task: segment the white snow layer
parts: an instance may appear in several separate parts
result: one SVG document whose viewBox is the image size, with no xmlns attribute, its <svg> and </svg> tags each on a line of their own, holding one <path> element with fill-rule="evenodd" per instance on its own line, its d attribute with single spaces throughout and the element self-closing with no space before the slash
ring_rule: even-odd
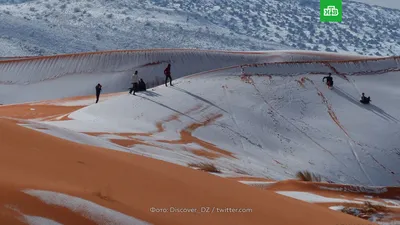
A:
<svg viewBox="0 0 400 225">
<path fill-rule="evenodd" d="M 24 220 L 30 225 L 62 225 L 62 224 L 50 219 L 45 218 L 37 216 L 35 216 L 23 215 Z"/>
<path fill-rule="evenodd" d="M 238 181 L 241 183 L 251 185 L 259 185 L 268 184 L 266 185 L 270 184 L 274 184 L 277 182 L 271 181 Z"/>
<path fill-rule="evenodd" d="M 333 206 L 329 207 L 329 208 L 335 211 L 340 211 L 346 207 L 343 206 Z"/>
<path fill-rule="evenodd" d="M 86 218 L 92 220 L 98 224 L 103 224 L 112 225 L 110 224 L 121 225 L 125 224 L 128 225 L 146 225 L 150 223 L 148 223 L 134 218 L 110 209 L 104 207 L 83 199 L 56 192 L 37 190 L 25 190 L 24 193 L 38 198 L 47 204 L 65 207 L 77 213 L 81 214 Z"/>
</svg>

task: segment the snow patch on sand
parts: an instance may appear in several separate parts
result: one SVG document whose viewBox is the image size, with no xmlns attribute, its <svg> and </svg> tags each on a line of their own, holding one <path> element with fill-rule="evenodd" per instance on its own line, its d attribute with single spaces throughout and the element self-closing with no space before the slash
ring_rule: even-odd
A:
<svg viewBox="0 0 400 225">
<path fill-rule="evenodd" d="M 82 214 L 86 218 L 90 219 L 99 224 L 109 225 L 113 224 L 117 225 L 149 225 L 149 223 L 145 222 L 110 209 L 96 204 L 92 202 L 76 197 L 60 193 L 48 191 L 36 190 L 24 190 L 23 192 L 34 197 L 36 197 L 47 204 L 65 207 L 75 212 Z"/>
<path fill-rule="evenodd" d="M 388 203 L 392 204 L 396 206 L 400 206 L 400 201 L 399 200 L 387 199 L 381 199 L 384 201 Z"/>
<path fill-rule="evenodd" d="M 314 194 L 306 192 L 288 191 L 276 191 L 276 193 L 286 196 L 294 198 L 300 200 L 312 203 L 329 203 L 333 202 L 348 203 L 354 203 L 363 204 L 363 202 L 359 201 L 354 201 L 342 199 L 332 198 L 330 198 Z"/>
<path fill-rule="evenodd" d="M 53 220 L 42 217 L 36 216 L 23 215 L 24 220 L 30 225 L 64 225 Z"/>
<path fill-rule="evenodd" d="M 340 211 L 346 207 L 343 206 L 333 206 L 329 207 L 329 208 L 335 211 Z"/>
<path fill-rule="evenodd" d="M 274 184 L 277 182 L 273 181 L 238 181 L 241 183 L 251 185 L 262 185 L 267 184 L 265 185 Z"/>
<path fill-rule="evenodd" d="M 381 194 L 387 192 L 387 188 L 385 187 L 373 187 L 357 186 L 353 186 L 335 187 L 319 186 L 320 189 L 333 191 L 342 192 L 362 193 L 377 194 Z"/>
<path fill-rule="evenodd" d="M 239 181 L 239 182 L 247 185 L 252 186 L 263 188 L 264 188 L 276 183 L 277 182 L 271 181 L 272 182 L 268 181 Z"/>
</svg>

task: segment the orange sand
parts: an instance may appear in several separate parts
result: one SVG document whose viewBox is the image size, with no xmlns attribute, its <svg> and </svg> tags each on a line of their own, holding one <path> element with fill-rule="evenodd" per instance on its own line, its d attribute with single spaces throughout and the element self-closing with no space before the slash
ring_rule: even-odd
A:
<svg viewBox="0 0 400 225">
<path fill-rule="evenodd" d="M 16 105 L 4 106 L 0 107 L 0 116 L 9 117 L 20 119 L 33 119 L 49 117 L 53 118 L 67 114 L 82 108 L 81 106 L 66 106 L 44 105 L 26 105 L 20 104 L 22 105 Z"/>
</svg>

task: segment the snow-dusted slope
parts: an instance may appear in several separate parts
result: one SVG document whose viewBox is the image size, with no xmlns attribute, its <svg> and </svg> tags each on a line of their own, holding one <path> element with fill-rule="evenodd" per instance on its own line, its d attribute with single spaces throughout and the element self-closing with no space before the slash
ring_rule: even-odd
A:
<svg viewBox="0 0 400 225">
<path fill-rule="evenodd" d="M 127 91 L 131 84 L 131 75 L 136 69 L 149 87 L 163 83 L 164 79 L 163 71 L 168 62 L 172 64 L 171 70 L 173 79 L 196 73 L 238 65 L 271 62 L 322 60 L 345 59 L 358 59 L 366 57 L 338 54 L 327 54 L 315 52 L 299 51 L 240 52 L 206 51 L 197 50 L 166 49 L 162 50 L 118 51 L 64 55 L 46 57 L 16 58 L 8 60 L 0 60 L 0 103 L 5 104 L 33 101 L 94 94 L 94 86 L 100 82 L 103 86 L 103 93 Z"/>
<path fill-rule="evenodd" d="M 199 14 L 212 22 L 221 26 L 225 26 L 236 33 L 245 34 L 257 38 L 276 42 L 300 49 L 327 51 L 342 51 L 376 55 L 398 55 L 400 43 L 398 43 L 400 14 L 398 9 L 384 8 L 354 1 L 343 1 L 343 23 L 319 23 L 320 10 L 318 0 L 269 0 L 235 1 L 187 1 L 179 0 L 172 2 L 164 1 L 148 0 L 153 5 Z"/>
<path fill-rule="evenodd" d="M 368 55 L 396 55 L 400 52 L 399 33 L 399 22 L 400 16 L 398 4 L 394 4 L 388 0 L 382 1 L 363 0 L 343 2 L 343 23 L 319 23 L 319 2 L 315 0 L 264 0 L 240 1 L 236 0 L 222 1 L 187 1 L 177 0 L 173 1 L 139 0 L 125 1 L 121 0 L 113 1 L 98 0 L 86 1 L 76 0 L 72 1 L 43 0 L 20 1 L 6 0 L 0 2 L 0 41 L 0 56 L 50 54 L 117 49 L 168 48 L 190 48 L 244 50 L 293 49 L 348 52 L 355 52 Z M 382 5 L 389 8 L 378 7 L 374 4 Z M 363 1 L 370 4 L 359 3 Z"/>
<path fill-rule="evenodd" d="M 188 12 L 176 11 L 166 8 L 154 6 L 144 1 L 105 1 L 101 0 L 89 1 L 57 1 L 53 0 L 43 1 L 38 0 L 17 2 L 8 0 L 0 2 L 0 37 L 6 41 L 1 43 L 1 56 L 28 55 L 37 55 L 122 49 L 165 48 L 198 48 L 209 49 L 262 50 L 288 48 L 288 46 L 266 40 L 257 39 L 233 32 L 229 28 L 216 25 L 202 16 Z M 188 22 L 187 16 L 191 18 Z"/>
<path fill-rule="evenodd" d="M 400 99 L 399 58 L 386 58 L 382 59 L 350 61 L 269 63 L 263 64 L 237 66 L 187 76 L 174 82 L 174 87 L 161 86 L 133 96 L 125 93 L 102 102 L 85 107 L 69 115 L 72 120 L 45 122 L 40 122 L 41 131 L 69 139 L 112 148 L 153 157 L 183 165 L 190 163 L 210 162 L 215 164 L 225 176 L 245 174 L 281 179 L 292 178 L 297 171 L 306 169 L 321 174 L 326 180 L 356 184 L 381 185 L 398 185 L 400 181 L 399 161 L 400 111 L 395 103 Z M 181 76 L 205 66 L 208 71 L 217 64 L 209 63 L 219 59 L 191 61 L 186 57 L 180 59 L 193 66 L 190 71 L 182 70 Z M 322 75 L 330 72 L 338 74 L 335 78 L 335 89 L 329 90 L 322 82 Z M 372 98 L 372 105 L 361 105 L 358 101 L 362 91 Z M 287 53 L 282 59 L 305 58 L 305 54 Z M 322 56 L 308 53 L 306 57 L 316 59 Z M 232 59 L 225 54 L 220 59 L 225 58 L 231 63 Z M 81 80 L 73 82 L 78 88 Z M 38 127 L 36 123 L 27 127 Z M 18 69 L 17 65 L 9 66 Z"/>
<path fill-rule="evenodd" d="M 396 0 L 378 0 L 380 1 L 372 0 L 355 0 L 353 1 L 369 4 L 375 6 L 375 5 L 387 8 L 396 9 L 400 10 L 400 2 Z"/>
</svg>

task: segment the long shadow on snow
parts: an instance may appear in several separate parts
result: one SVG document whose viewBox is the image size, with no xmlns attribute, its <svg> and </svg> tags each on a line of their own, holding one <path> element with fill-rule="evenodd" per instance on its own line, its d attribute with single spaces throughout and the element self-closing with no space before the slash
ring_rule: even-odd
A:
<svg viewBox="0 0 400 225">
<path fill-rule="evenodd" d="M 142 91 L 137 93 L 141 93 L 148 96 L 155 97 L 161 96 L 161 95 L 155 92 L 146 90 L 147 91 Z"/>
<path fill-rule="evenodd" d="M 352 103 L 364 109 L 366 109 L 370 111 L 384 119 L 384 120 L 389 121 L 396 122 L 396 123 L 400 122 L 398 119 L 385 112 L 385 111 L 380 108 L 376 106 L 371 104 L 367 105 L 364 105 L 352 96 L 337 87 L 336 87 L 331 90 L 333 91 L 340 96 L 346 99 Z"/>
<path fill-rule="evenodd" d="M 140 97 L 147 100 L 159 105 L 166 108 L 179 114 L 187 117 L 197 122 L 201 122 L 198 120 L 197 120 L 194 118 L 184 113 L 170 107 L 164 104 L 153 100 L 147 97 L 142 96 L 138 96 Z"/>
<path fill-rule="evenodd" d="M 181 88 L 175 87 L 173 87 L 171 88 L 182 92 L 187 94 L 191 96 L 207 103 L 217 108 L 226 113 L 228 113 L 227 111 L 216 105 L 210 101 L 201 97 L 186 90 Z"/>
</svg>

